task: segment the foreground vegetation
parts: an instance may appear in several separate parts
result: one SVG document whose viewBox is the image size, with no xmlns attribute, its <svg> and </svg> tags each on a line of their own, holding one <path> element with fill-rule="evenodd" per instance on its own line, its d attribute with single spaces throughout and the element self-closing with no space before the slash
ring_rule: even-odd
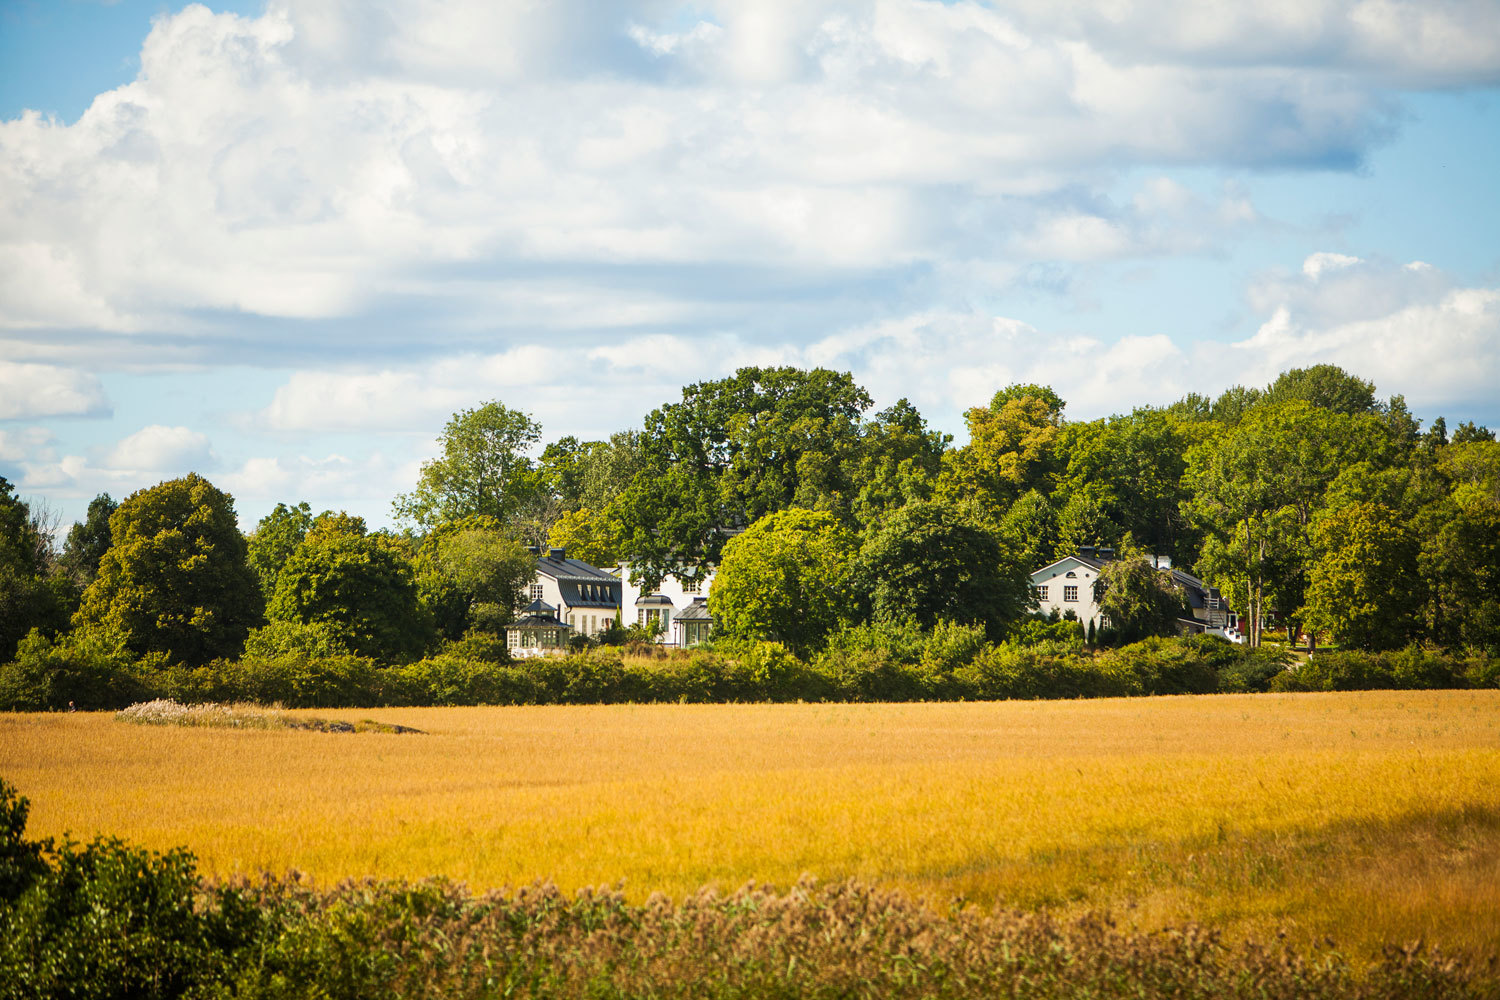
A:
<svg viewBox="0 0 1500 1000">
<path fill-rule="evenodd" d="M 580 892 L 570 899 L 549 884 L 476 897 L 447 881 L 347 883 L 324 893 L 287 878 L 213 885 L 201 882 L 186 851 L 153 854 L 110 839 L 57 845 L 24 840 L 26 804 L 0 785 L 0 998 L 99 997 L 448 997 L 871 997 L 1091 997 L 1402 998 L 1493 998 L 1499 985 L 1493 964 L 1476 968 L 1415 945 L 1388 949 L 1374 965 L 1357 971 L 1331 946 L 1303 955 L 1289 948 L 1227 943 L 1219 933 L 1194 926 L 1148 934 L 1125 932 L 1099 916 L 1064 922 L 1036 915 L 953 906 L 941 914 L 897 894 L 849 883 L 822 886 L 805 879 L 785 893 L 749 885 L 727 896 L 704 890 L 675 904 L 661 896 L 633 905 L 617 892 Z"/>
<path fill-rule="evenodd" d="M 1474 691 L 1231 696 L 978 704 L 614 706 L 384 710 L 372 716 L 424 730 L 424 736 L 133 726 L 99 713 L 0 716 L 0 770 L 37 804 L 32 829 L 44 836 L 107 831 L 151 849 L 191 848 L 207 876 L 222 880 L 297 869 L 326 888 L 347 877 L 414 881 L 437 873 L 482 891 L 549 880 L 568 896 L 582 887 L 619 884 L 630 905 L 644 905 L 656 891 L 679 901 L 708 885 L 727 893 L 752 878 L 785 893 L 806 873 L 830 883 L 851 879 L 946 908 L 951 900 L 1045 913 L 1060 922 L 1107 911 L 1131 934 L 1196 923 L 1216 928 L 1229 941 L 1282 939 L 1307 956 L 1328 936 L 1357 967 L 1380 958 L 1386 945 L 1424 940 L 1454 955 L 1493 956 L 1500 905 L 1500 692 Z"/>
</svg>

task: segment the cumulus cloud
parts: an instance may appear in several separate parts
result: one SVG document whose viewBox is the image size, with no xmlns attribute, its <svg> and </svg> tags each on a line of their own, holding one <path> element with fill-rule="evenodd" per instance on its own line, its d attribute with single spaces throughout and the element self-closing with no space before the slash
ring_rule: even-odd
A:
<svg viewBox="0 0 1500 1000">
<path fill-rule="evenodd" d="M 1327 362 L 1337 364 L 1375 382 L 1383 392 L 1404 394 L 1409 404 L 1426 409 L 1447 405 L 1493 406 L 1495 386 L 1500 385 L 1500 287 L 1460 287 L 1432 266 L 1344 259 L 1336 271 L 1304 268 L 1303 277 L 1273 276 L 1254 289 L 1251 297 L 1269 315 L 1252 336 L 1233 345 L 1235 363 L 1254 381 L 1267 381 L 1284 369 Z"/>
<path fill-rule="evenodd" d="M 0 359 L 0 420 L 32 419 L 61 416 L 101 416 L 110 413 L 110 405 L 97 378 L 87 373 L 51 365 L 8 362 Z"/>
<path fill-rule="evenodd" d="M 212 466 L 215 462 L 208 437 L 187 427 L 175 426 L 149 425 L 119 441 L 108 453 L 104 462 L 105 467 L 123 472 L 137 473 L 179 475 L 194 471 L 202 471 Z"/>
<path fill-rule="evenodd" d="M 138 79 L 103 95 L 72 125 L 28 113 L 0 128 L 0 329 L 225 336 L 205 315 L 251 315 L 303 322 L 354 315 L 398 289 L 423 301 L 449 301 L 445 330 L 484 322 L 484 297 L 466 292 L 521 278 L 579 281 L 579 269 L 626 268 L 648 286 L 655 268 L 685 264 L 847 274 L 975 260 L 1090 260 L 1132 252 L 1196 252 L 1212 242 L 1213 227 L 1255 220 L 1243 194 L 1200 204 L 1159 180 L 1128 205 L 1100 206 L 1099 173 L 1133 165 L 1277 166 L 1353 164 L 1394 125 L 1390 85 L 1469 85 L 1495 80 L 1500 50 L 1481 3 L 1353 0 L 1246 8 L 1139 2 L 1103 18 L 1092 5 L 860 2 L 510 5 L 477 0 L 272 0 L 260 17 L 215 14 L 198 4 L 159 18 L 142 48 Z"/>
</svg>

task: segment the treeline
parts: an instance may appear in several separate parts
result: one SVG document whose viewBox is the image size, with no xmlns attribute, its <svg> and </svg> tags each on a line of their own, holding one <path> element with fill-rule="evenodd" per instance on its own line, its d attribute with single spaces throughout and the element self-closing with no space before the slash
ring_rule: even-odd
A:
<svg viewBox="0 0 1500 1000">
<path fill-rule="evenodd" d="M 979 627 L 942 623 L 928 631 L 913 626 L 860 626 L 840 632 L 818 654 L 805 661 L 779 643 L 720 643 L 711 649 L 671 650 L 645 643 L 591 649 L 566 656 L 503 660 L 469 642 L 418 661 L 389 666 L 355 655 L 248 657 L 193 666 L 144 667 L 116 651 L 36 644 L 0 671 L 0 710 L 38 711 L 71 706 L 84 710 L 114 709 L 162 698 L 185 703 L 275 703 L 289 708 L 660 703 L 964 701 L 1232 693 L 1500 687 L 1500 660 L 1481 655 L 1457 656 L 1414 646 L 1391 652 L 1336 651 L 1297 664 L 1281 646 L 1235 647 L 1215 637 L 1151 638 L 1109 650 L 1090 650 L 1079 640 L 1048 639 L 990 644 Z"/>
<path fill-rule="evenodd" d="M 1169 633 L 1184 608 L 1165 575 L 1146 571 L 1145 553 L 1164 555 L 1217 586 L 1253 628 L 1266 618 L 1309 640 L 1377 653 L 1416 645 L 1457 658 L 1500 654 L 1500 447 L 1489 430 L 1466 423 L 1450 435 L 1441 416 L 1424 429 L 1398 396 L 1379 401 L 1372 384 L 1328 365 L 1287 372 L 1265 389 L 1242 388 L 1089 422 L 1064 420 L 1064 402 L 1047 386 L 1013 385 L 965 414 L 970 440 L 957 447 L 904 400 L 880 413 L 847 373 L 747 368 L 731 378 L 691 385 L 634 429 L 591 443 L 567 437 L 543 445 L 539 425 L 497 401 L 453 415 L 412 491 L 394 500 L 403 531 L 369 531 L 362 517 L 284 502 L 242 536 L 230 497 L 195 473 L 138 492 L 119 504 L 102 495 L 56 549 L 46 521 L 0 479 L 0 661 L 34 673 L 37 664 L 112 659 L 148 678 L 217 663 L 367 660 L 389 669 L 453 658 L 505 665 L 504 632 L 534 575 L 526 545 L 550 544 L 599 566 L 626 564 L 649 587 L 668 573 L 691 579 L 719 567 L 709 598 L 718 644 L 776 642 L 808 664 L 860 627 L 977 628 L 989 644 L 1011 644 L 1032 634 L 1028 572 L 1084 544 L 1114 546 L 1123 554 L 1102 574 L 1109 633 L 1084 637 L 1106 647 Z M 605 641 L 645 637 L 622 622 Z"/>
</svg>

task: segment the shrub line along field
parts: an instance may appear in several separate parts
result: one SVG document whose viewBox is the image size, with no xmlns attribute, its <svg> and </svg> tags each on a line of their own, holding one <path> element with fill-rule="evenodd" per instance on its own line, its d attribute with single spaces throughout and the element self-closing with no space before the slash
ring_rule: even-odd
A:
<svg viewBox="0 0 1500 1000">
<path fill-rule="evenodd" d="M 104 714 L 0 715 L 0 772 L 32 800 L 32 835 L 107 833 L 158 849 L 186 845 L 214 877 L 301 870 L 326 885 L 344 877 L 452 877 L 477 890 L 550 879 L 565 889 L 618 883 L 632 900 L 660 891 L 681 898 L 709 883 L 730 890 L 752 879 L 786 888 L 806 872 L 825 880 L 855 877 L 944 904 L 953 899 L 1072 913 L 1102 908 L 1140 929 L 1201 919 L 1232 933 L 1309 943 L 1330 935 L 1350 954 L 1372 957 L 1385 945 L 1419 939 L 1480 956 L 1500 950 L 1500 691 L 1443 691 L 1116 699 L 1086 701 L 875 705 L 682 705 L 383 710 L 378 721 L 423 729 L 425 736 L 132 726 Z"/>
</svg>

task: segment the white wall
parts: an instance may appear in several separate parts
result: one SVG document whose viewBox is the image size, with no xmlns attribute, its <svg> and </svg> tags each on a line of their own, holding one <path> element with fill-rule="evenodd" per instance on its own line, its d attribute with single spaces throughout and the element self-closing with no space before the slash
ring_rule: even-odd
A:
<svg viewBox="0 0 1500 1000">
<path fill-rule="evenodd" d="M 708 596 L 715 570 L 709 570 L 699 583 L 700 591 L 691 593 L 686 591 L 682 582 L 674 575 L 667 575 L 658 587 L 647 595 L 661 595 L 671 600 L 671 607 L 660 606 L 668 615 L 658 641 L 664 644 L 674 644 L 677 640 L 676 631 L 673 626 L 677 613 L 689 606 L 695 599 Z M 627 627 L 638 622 L 640 613 L 636 603 L 643 593 L 640 583 L 632 578 L 629 565 L 622 565 L 616 572 L 622 581 L 621 611 L 623 624 Z"/>
</svg>

